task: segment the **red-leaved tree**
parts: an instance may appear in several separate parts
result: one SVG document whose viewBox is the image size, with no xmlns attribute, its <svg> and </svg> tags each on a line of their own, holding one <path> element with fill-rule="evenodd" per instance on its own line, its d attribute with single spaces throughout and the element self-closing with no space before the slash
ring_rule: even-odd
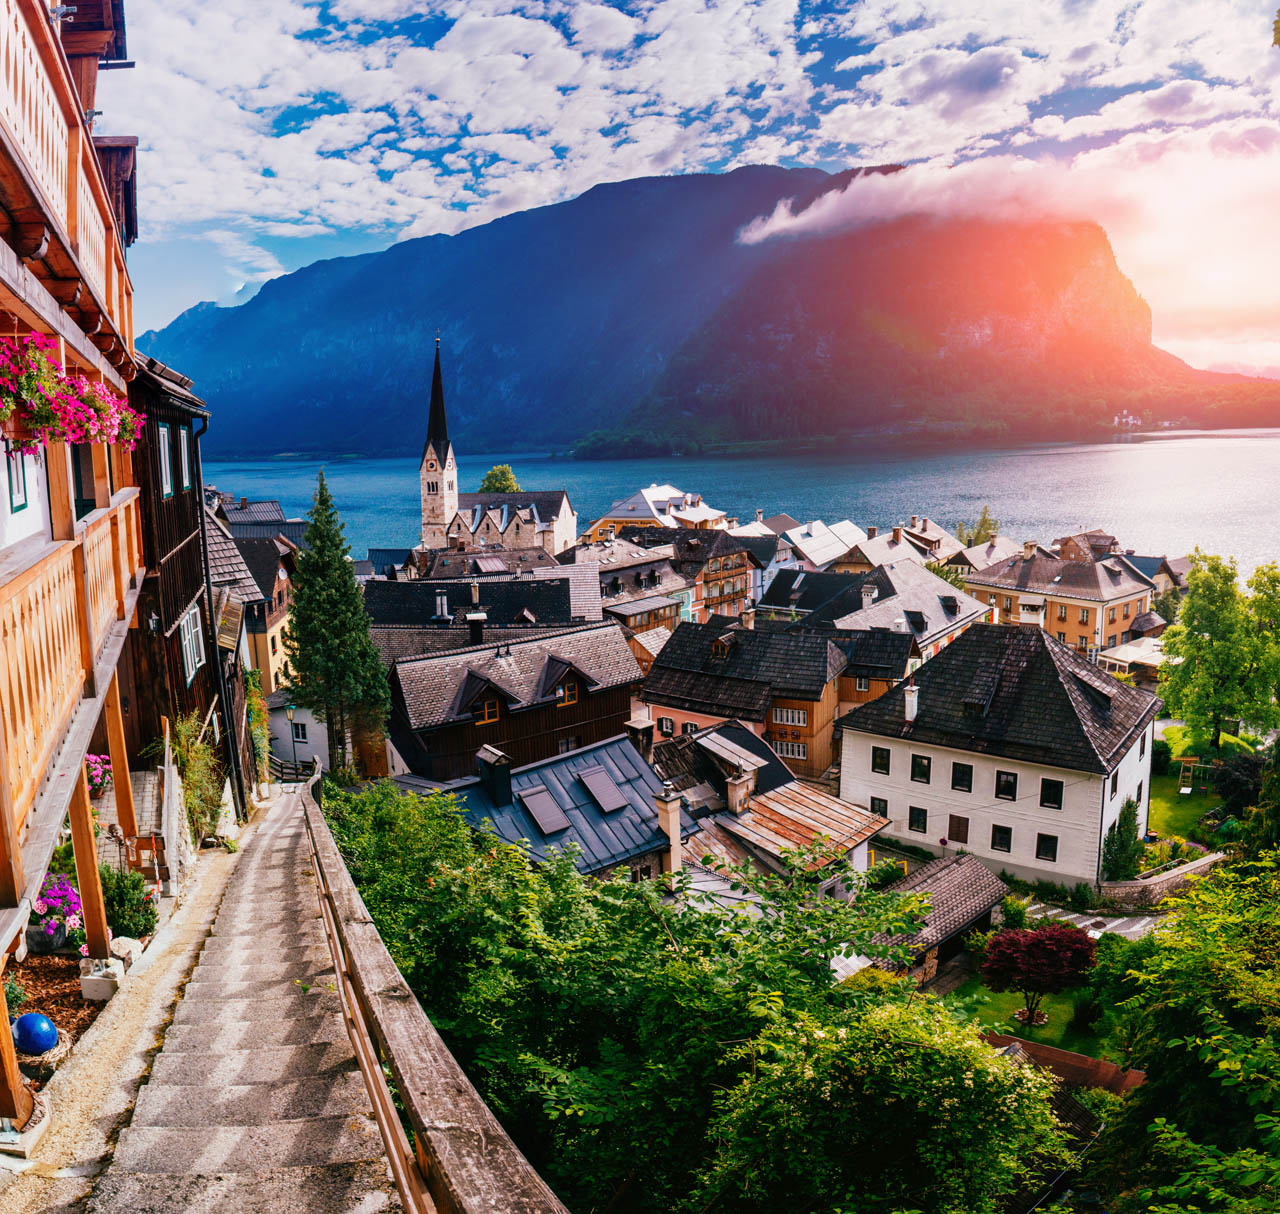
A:
<svg viewBox="0 0 1280 1214">
<path fill-rule="evenodd" d="M 1059 993 L 1080 984 L 1094 962 L 1096 943 L 1084 930 L 1065 923 L 1053 922 L 1034 928 L 1007 930 L 994 937 L 988 945 L 981 967 L 981 975 L 985 983 L 996 992 L 1018 991 L 1025 1001 L 1024 1013 L 1027 1024 L 1034 1024 L 1045 995 Z"/>
</svg>

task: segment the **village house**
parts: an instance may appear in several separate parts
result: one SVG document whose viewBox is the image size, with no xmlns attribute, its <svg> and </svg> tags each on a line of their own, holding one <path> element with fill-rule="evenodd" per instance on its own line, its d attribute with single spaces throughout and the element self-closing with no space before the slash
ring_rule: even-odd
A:
<svg viewBox="0 0 1280 1214">
<path fill-rule="evenodd" d="M 582 537 L 587 543 L 612 539 L 624 526 L 669 528 L 674 527 L 698 530 L 726 529 L 736 525 L 737 520 L 703 502 L 700 494 L 684 492 L 669 484 L 660 485 L 656 483 L 614 503 L 605 514 L 591 524 Z"/>
<path fill-rule="evenodd" d="M 1023 550 L 1023 545 L 1019 542 L 1003 536 L 995 536 L 988 540 L 960 550 L 954 553 L 943 563 L 949 567 L 958 569 L 965 573 L 977 572 L 1019 555 Z"/>
<path fill-rule="evenodd" d="M 703 624 L 681 623 L 654 659 L 640 695 L 663 738 L 736 719 L 770 743 L 798 774 L 816 778 L 825 772 L 832 762 L 832 728 L 838 710 L 838 680 L 847 663 L 846 655 L 824 635 L 785 631 L 757 631 L 736 625 L 732 619 L 718 619 Z"/>
<path fill-rule="evenodd" d="M 794 569 L 800 567 L 800 561 L 795 549 L 783 533 L 776 532 L 763 520 L 763 511 L 757 510 L 755 521 L 731 529 L 730 534 L 740 541 L 753 555 L 755 559 L 750 596 L 753 601 L 758 601 L 771 584 L 777 573 L 783 569 Z"/>
<path fill-rule="evenodd" d="M 838 712 L 843 714 L 859 704 L 874 700 L 908 677 L 921 663 L 919 646 L 910 634 L 884 628 L 873 628 L 864 630 L 833 630 L 826 634 L 845 656 L 846 663 L 838 681 Z"/>
<path fill-rule="evenodd" d="M 784 532 L 784 537 L 795 551 L 797 567 L 809 571 L 822 571 L 833 567 L 845 559 L 851 550 L 866 540 L 867 534 L 849 520 L 838 522 L 829 527 L 819 519 L 792 528 Z"/>
<path fill-rule="evenodd" d="M 1157 594 L 1163 594 L 1175 589 L 1181 594 L 1186 594 L 1188 587 L 1187 578 L 1192 562 L 1190 557 L 1171 558 L 1164 556 L 1150 556 L 1138 555 L 1131 551 L 1124 552 L 1124 561 L 1153 582 Z"/>
<path fill-rule="evenodd" d="M 1086 561 L 1098 561 L 1110 556 L 1119 554 L 1121 550 L 1117 537 L 1098 528 L 1054 539 L 1051 546 L 1054 552 L 1060 559 L 1079 562 Z"/>
<path fill-rule="evenodd" d="M 442 652 L 394 661 L 390 674 L 392 707 L 389 725 L 393 772 L 409 771 L 431 780 L 453 780 L 475 774 L 475 754 L 484 745 L 501 751 L 519 767 L 587 746 L 624 732 L 641 674 L 620 627 L 610 621 L 553 631 L 539 629 L 536 636 L 481 642 Z"/>
<path fill-rule="evenodd" d="M 460 541 L 449 548 L 436 551 L 420 551 L 414 554 L 417 559 L 416 570 L 419 577 L 425 580 L 440 580 L 526 573 L 538 569 L 559 568 L 558 559 L 541 546 L 511 549 L 498 545 L 487 545 L 481 548 L 470 548 Z M 369 555 L 372 564 L 373 549 Z"/>
<path fill-rule="evenodd" d="M 636 599 L 650 598 L 658 595 L 672 599 L 679 605 L 679 620 L 693 619 L 696 578 L 677 572 L 673 565 L 674 549 L 670 544 L 646 546 L 620 538 L 610 540 L 583 542 L 560 554 L 557 559 L 563 568 L 592 570 L 597 577 L 602 602 L 607 606 L 624 604 Z"/>
<path fill-rule="evenodd" d="M 930 563 L 945 563 L 963 550 L 963 546 L 955 536 L 927 517 L 912 515 L 908 524 L 903 525 L 904 535 L 923 550 Z"/>
<path fill-rule="evenodd" d="M 283 641 L 292 601 L 292 578 L 295 568 L 296 547 L 282 537 L 233 540 L 258 587 L 258 599 L 246 604 L 245 622 L 249 638 L 253 667 L 261 672 L 264 695 L 274 691 L 285 681 L 287 662 Z"/>
<path fill-rule="evenodd" d="M 746 545 L 725 530 L 697 531 L 666 528 L 627 528 L 620 537 L 638 545 L 653 547 L 671 545 L 670 564 L 677 574 L 687 580 L 692 592 L 690 612 L 694 621 L 703 622 L 714 616 L 741 616 L 752 608 L 751 590 L 760 562 Z"/>
<path fill-rule="evenodd" d="M 578 519 L 564 490 L 459 493 L 458 469 L 449 437 L 442 382 L 439 341 L 437 337 L 429 410 L 428 429 L 420 464 L 421 534 L 419 549 L 424 553 L 452 546 L 472 547 L 495 544 L 514 549 L 537 545 L 553 556 L 575 544 Z"/>
<path fill-rule="evenodd" d="M 935 559 L 929 552 L 923 541 L 913 539 L 900 524 L 883 533 L 875 526 L 868 526 L 866 539 L 850 547 L 848 551 L 831 565 L 830 572 L 850 573 L 865 572 L 878 566 L 909 560 L 924 565 Z"/>
<path fill-rule="evenodd" d="M 1035 623 L 1062 642 L 1091 657 L 1101 649 L 1113 648 L 1131 637 L 1133 623 L 1148 610 L 1156 587 L 1121 556 L 1108 556 L 1096 561 L 1090 555 L 1071 560 L 1046 556 L 1033 542 L 1026 542 L 1022 554 L 965 577 L 966 592 L 999 611 L 999 621 L 1010 623 Z M 1082 545 L 1069 545 L 1067 550 L 1080 553 Z"/>
<path fill-rule="evenodd" d="M 1139 833 L 1146 831 L 1154 723 L 1162 702 L 1149 693 L 1120 683 L 1037 627 L 978 624 L 920 668 L 909 681 L 840 718 L 840 798 L 890 819 L 885 835 L 945 856 L 963 848 L 997 871 L 1069 885 L 1101 880 L 1101 844 L 1127 799 L 1137 802 Z"/>
</svg>

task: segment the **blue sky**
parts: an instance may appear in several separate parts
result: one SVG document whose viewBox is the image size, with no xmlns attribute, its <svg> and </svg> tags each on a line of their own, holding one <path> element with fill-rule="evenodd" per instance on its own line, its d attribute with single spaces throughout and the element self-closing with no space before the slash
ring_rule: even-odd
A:
<svg viewBox="0 0 1280 1214">
<path fill-rule="evenodd" d="M 762 0 L 216 0 L 131 0 L 128 11 L 129 51 L 138 68 L 103 77 L 101 131 L 140 135 L 140 241 L 131 251 L 139 328 L 157 325 L 199 300 L 231 301 L 241 289 L 322 258 L 380 248 L 406 237 L 458 230 L 503 214 L 572 197 L 600 181 L 766 163 L 825 167 L 901 161 L 921 167 L 875 197 L 852 189 L 808 221 L 837 225 L 919 207 L 1089 215 L 1106 225 L 1122 267 L 1153 305 L 1157 340 L 1199 365 L 1280 368 L 1280 254 L 1274 219 L 1280 128 L 1280 52 L 1270 46 L 1275 0 L 872 0 L 861 4 Z M 783 214 L 761 224 L 766 239 L 789 226 Z"/>
</svg>

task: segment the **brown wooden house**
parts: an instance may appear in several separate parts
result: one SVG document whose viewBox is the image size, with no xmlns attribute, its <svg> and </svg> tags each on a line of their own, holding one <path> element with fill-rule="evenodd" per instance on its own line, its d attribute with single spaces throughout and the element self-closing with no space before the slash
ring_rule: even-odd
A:
<svg viewBox="0 0 1280 1214">
<path fill-rule="evenodd" d="M 501 750 L 518 767 L 581 748 L 624 733 L 641 672 L 618 624 L 601 623 L 539 634 L 527 639 L 505 639 L 397 661 L 390 671 L 392 707 L 389 731 L 391 742 L 407 770 L 432 780 L 452 780 L 476 774 L 475 755 L 485 745 Z"/>
</svg>

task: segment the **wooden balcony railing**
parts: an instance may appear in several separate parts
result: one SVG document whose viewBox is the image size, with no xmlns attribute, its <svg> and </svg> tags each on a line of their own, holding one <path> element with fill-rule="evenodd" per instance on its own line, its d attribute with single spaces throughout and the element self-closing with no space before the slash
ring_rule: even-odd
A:
<svg viewBox="0 0 1280 1214">
<path fill-rule="evenodd" d="M 0 680 L 0 779 L 5 781 L 16 833 L 21 831 L 34 803 L 47 767 L 62 742 L 75 708 L 93 677 L 94 665 L 113 626 L 125 617 L 126 591 L 141 578 L 138 488 L 118 491 L 107 507 L 91 512 L 72 539 L 50 543 L 36 539 L 7 550 L 0 574 Z"/>
<path fill-rule="evenodd" d="M 36 0 L 0 0 L 0 180 L 15 229 L 9 237 L 20 257 L 52 265 L 50 288 L 59 304 L 70 306 L 94 344 L 118 365 L 133 346 L 131 289 L 119 229 L 83 113 L 82 103 L 46 3 Z M 71 292 L 77 272 L 83 288 Z"/>
<path fill-rule="evenodd" d="M 318 804 L 320 777 L 318 770 L 301 792 L 326 936 L 335 967 L 347 1028 L 373 1107 L 404 1209 L 410 1214 L 568 1214 L 563 1205 L 520 1152 L 451 1054 L 392 960 L 351 878 Z M 412 1146 L 403 1130 L 384 1075 L 383 1064 L 392 1078 L 414 1137 Z"/>
</svg>

